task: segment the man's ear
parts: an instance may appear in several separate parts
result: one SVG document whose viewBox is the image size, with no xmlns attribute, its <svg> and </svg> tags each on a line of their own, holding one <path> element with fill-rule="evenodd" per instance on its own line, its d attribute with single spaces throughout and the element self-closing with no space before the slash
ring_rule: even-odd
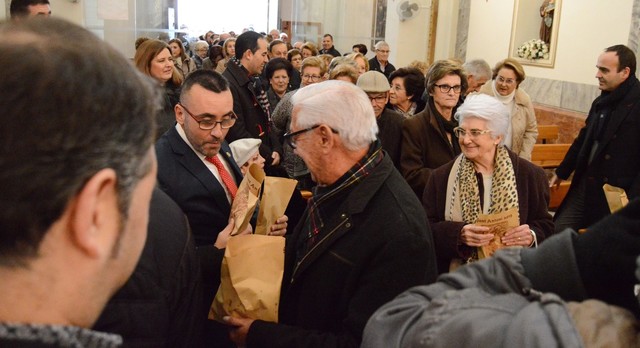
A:
<svg viewBox="0 0 640 348">
<path fill-rule="evenodd" d="M 320 135 L 320 145 L 324 152 L 326 152 L 330 151 L 335 147 L 335 143 L 336 139 L 335 140 L 334 134 L 330 127 L 327 126 L 323 124 L 318 129 L 318 131 Z"/>
<path fill-rule="evenodd" d="M 254 54 L 250 49 L 246 49 L 248 50 L 245 50 L 242 56 L 242 60 L 243 59 L 251 60 Z"/>
<path fill-rule="evenodd" d="M 116 186 L 117 178 L 114 169 L 102 169 L 92 176 L 79 191 L 74 201 L 67 209 L 71 209 L 69 225 L 71 243 L 77 247 L 80 252 L 91 258 L 101 258 L 109 256 L 120 232 L 121 219 L 118 204 L 118 194 Z"/>
<path fill-rule="evenodd" d="M 626 67 L 620 72 L 624 75 L 622 75 L 624 79 L 627 79 L 630 75 L 630 68 L 628 67 Z"/>
<path fill-rule="evenodd" d="M 177 103 L 174 107 L 174 111 L 177 124 L 184 125 L 185 113 L 181 106 L 178 104 Z"/>
</svg>

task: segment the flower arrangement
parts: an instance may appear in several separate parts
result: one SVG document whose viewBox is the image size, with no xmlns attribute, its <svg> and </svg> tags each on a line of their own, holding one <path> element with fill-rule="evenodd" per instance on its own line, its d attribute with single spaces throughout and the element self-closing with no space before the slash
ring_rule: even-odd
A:
<svg viewBox="0 0 640 348">
<path fill-rule="evenodd" d="M 530 60 L 547 59 L 549 58 L 549 49 L 547 43 L 539 39 L 532 39 L 525 42 L 517 49 L 517 53 L 519 57 Z"/>
</svg>

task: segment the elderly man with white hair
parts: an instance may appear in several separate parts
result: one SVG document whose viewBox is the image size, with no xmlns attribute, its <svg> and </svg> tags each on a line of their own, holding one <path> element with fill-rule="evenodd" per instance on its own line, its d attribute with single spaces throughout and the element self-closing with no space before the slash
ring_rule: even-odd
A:
<svg viewBox="0 0 640 348">
<path fill-rule="evenodd" d="M 478 92 L 483 85 L 492 78 L 492 71 L 490 66 L 485 60 L 481 59 L 476 59 L 465 62 L 463 66 L 467 76 L 468 86 L 466 93 L 465 91 L 465 96 L 473 92 Z"/>
<path fill-rule="evenodd" d="M 380 41 L 375 44 L 375 57 L 369 60 L 369 71 L 377 71 L 382 73 L 388 78 L 396 69 L 393 64 L 388 61 L 390 50 L 389 44 L 384 41 Z"/>
<path fill-rule="evenodd" d="M 290 132 L 284 137 L 307 165 L 316 184 L 305 215 L 287 242 L 285 250 L 285 266 L 279 311 L 279 323 L 248 319 L 226 318 L 229 325 L 236 326 L 231 332 L 231 337 L 239 346 L 254 347 L 360 347 L 365 322 L 377 308 L 413 285 L 434 282 L 436 273 L 432 236 L 419 201 L 383 151 L 376 136 L 378 130 L 374 113 L 367 95 L 355 85 L 341 81 L 327 81 L 303 88 L 291 99 L 294 106 Z"/>
<path fill-rule="evenodd" d="M 439 272 L 443 273 L 460 264 L 478 260 L 482 246 L 488 245 L 495 237 L 487 227 L 475 225 L 479 214 L 496 214 L 514 209 L 518 211 L 519 225 L 506 231 L 499 241 L 506 246 L 534 247 L 554 232 L 552 219 L 548 212 L 549 190 L 545 173 L 541 168 L 519 157 L 503 145 L 509 122 L 509 110 L 494 98 L 486 95 L 470 95 L 454 115 L 459 121 L 459 126 L 454 129 L 463 153 L 457 158 L 433 171 L 424 192 L 423 203 L 433 232 L 437 255 Z"/>
</svg>

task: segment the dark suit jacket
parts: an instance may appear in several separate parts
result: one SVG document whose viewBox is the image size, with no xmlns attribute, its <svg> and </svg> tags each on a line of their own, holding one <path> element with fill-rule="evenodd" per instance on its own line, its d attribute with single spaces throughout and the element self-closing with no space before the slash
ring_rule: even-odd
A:
<svg viewBox="0 0 640 348">
<path fill-rule="evenodd" d="M 230 61 L 223 75 L 229 82 L 231 92 L 233 96 L 233 109 L 238 118 L 234 126 L 230 128 L 226 138 L 228 142 L 244 138 L 254 138 L 259 139 L 263 142 L 260 147 L 260 154 L 265 158 L 267 167 L 271 166 L 272 158 L 272 152 L 278 152 L 282 158 L 282 148 L 274 133 L 272 132 L 268 117 L 264 112 L 258 102 L 254 94 L 258 94 L 254 90 L 248 74 L 234 63 Z"/>
<path fill-rule="evenodd" d="M 574 172 L 573 182 L 567 195 L 572 195 L 579 185 L 575 184 L 581 180 L 585 180 L 586 193 L 583 225 L 577 228 L 586 228 L 610 213 L 602 187 L 605 183 L 625 189 L 629 199 L 640 197 L 640 82 L 633 76 L 620 86 L 621 92 L 626 92 L 622 99 L 609 114 L 604 134 L 597 150 L 591 162 L 588 161 L 595 131 L 596 119 L 600 114 L 596 106 L 602 97 L 598 97 L 593 103 L 586 121 L 586 125 L 580 132 L 556 172 L 559 178 L 566 179 Z M 566 203 L 571 200 L 565 199 L 555 216 L 561 215 Z"/>
<path fill-rule="evenodd" d="M 201 246 L 214 244 L 218 234 L 227 226 L 231 208 L 222 185 L 189 146 L 181 138 L 174 126 L 156 142 L 156 152 L 158 164 L 158 186 L 178 204 L 187 216 L 192 229 L 196 245 Z M 242 180 L 242 175 L 237 165 L 231 156 L 231 152 L 226 140 L 222 145 L 220 153 L 226 160 L 238 185 Z"/>
<path fill-rule="evenodd" d="M 147 239 L 141 257 L 132 275 L 125 285 L 111 298 L 94 326 L 95 330 L 120 334 L 123 338 L 125 347 L 194 347 L 203 344 L 203 325 L 207 319 L 208 310 L 202 305 L 202 284 L 199 265 L 192 236 L 186 219 L 182 211 L 166 194 L 156 188 L 152 194 Z"/>
<path fill-rule="evenodd" d="M 176 202 L 186 215 L 191 226 L 202 270 L 205 306 L 210 305 L 220 282 L 220 265 L 225 251 L 218 249 L 213 246 L 219 232 L 227 226 L 231 208 L 222 185 L 180 136 L 174 126 L 156 142 L 156 152 L 158 164 L 158 186 Z M 209 342 L 218 342 L 220 347 L 229 346 L 230 342 L 226 336 L 226 329 L 211 321 L 205 329 L 208 335 L 205 339 Z M 242 175 L 233 158 L 226 140 L 222 145 L 220 153 L 227 161 L 237 184 L 241 183 Z"/>
<path fill-rule="evenodd" d="M 385 67 L 384 72 L 381 68 L 380 64 L 375 56 L 373 58 L 369 60 L 369 70 L 372 71 L 377 71 L 383 73 L 387 78 L 387 80 L 390 76 L 396 69 L 391 63 L 387 62 L 387 64 Z"/>
</svg>

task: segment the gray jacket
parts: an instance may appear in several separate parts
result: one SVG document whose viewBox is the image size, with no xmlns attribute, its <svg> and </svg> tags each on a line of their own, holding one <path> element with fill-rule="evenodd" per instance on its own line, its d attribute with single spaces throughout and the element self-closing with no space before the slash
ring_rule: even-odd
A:
<svg viewBox="0 0 640 348">
<path fill-rule="evenodd" d="M 567 231 L 549 239 L 536 250 L 528 249 L 507 249 L 499 251 L 494 257 L 462 267 L 456 272 L 442 275 L 435 284 L 415 287 L 402 294 L 379 309 L 370 319 L 365 329 L 362 347 L 571 347 L 584 347 L 583 342 L 574 324 L 564 301 L 580 301 L 586 299 L 586 293 L 581 283 L 578 269 L 573 255 L 572 232 Z M 552 265 L 548 259 L 556 260 Z M 532 289 L 532 284 L 536 284 L 536 289 Z"/>
</svg>

